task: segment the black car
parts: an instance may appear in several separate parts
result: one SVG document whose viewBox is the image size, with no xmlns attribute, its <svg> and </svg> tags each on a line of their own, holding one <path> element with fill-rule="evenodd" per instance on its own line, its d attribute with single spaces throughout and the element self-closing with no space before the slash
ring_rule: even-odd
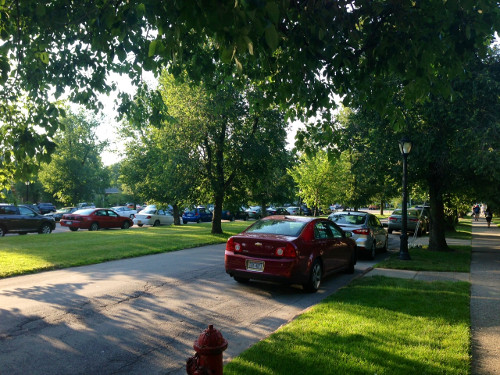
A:
<svg viewBox="0 0 500 375">
<path fill-rule="evenodd" d="M 55 222 L 54 218 L 41 215 L 30 208 L 26 206 L 18 206 L 10 204 L 0 204 L 0 237 L 1 237 L 10 232 L 24 234 L 31 232 L 36 232 L 40 234 L 50 234 L 55 228 Z"/>
<path fill-rule="evenodd" d="M 56 207 L 51 203 L 40 203 L 37 205 L 39 210 L 42 215 L 48 213 L 56 211 Z"/>
<path fill-rule="evenodd" d="M 76 207 L 64 207 L 54 212 L 48 213 L 43 216 L 45 216 L 54 218 L 56 222 L 60 221 L 60 220 L 64 214 L 67 214 L 72 213 L 79 209 Z"/>
</svg>

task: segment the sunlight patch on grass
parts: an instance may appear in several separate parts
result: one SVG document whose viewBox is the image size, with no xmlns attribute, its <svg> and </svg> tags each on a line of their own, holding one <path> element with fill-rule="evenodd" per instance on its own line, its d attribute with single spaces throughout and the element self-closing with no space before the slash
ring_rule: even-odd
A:
<svg viewBox="0 0 500 375">
<path fill-rule="evenodd" d="M 469 283 L 427 283 L 409 280 L 374 277 L 359 279 L 302 315 L 292 322 L 238 356 L 224 368 L 224 374 L 293 374 L 300 368 L 302 374 L 407 374 L 411 373 L 432 374 L 452 373 L 457 374 L 467 374 L 470 362 L 469 351 Z"/>
</svg>

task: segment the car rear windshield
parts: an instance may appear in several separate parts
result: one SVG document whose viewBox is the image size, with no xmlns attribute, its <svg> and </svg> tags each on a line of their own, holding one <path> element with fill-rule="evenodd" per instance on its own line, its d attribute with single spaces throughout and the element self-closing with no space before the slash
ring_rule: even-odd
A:
<svg viewBox="0 0 500 375">
<path fill-rule="evenodd" d="M 283 220 L 260 220 L 246 230 L 246 233 L 257 233 L 274 234 L 294 237 L 298 237 L 304 227 L 308 223 L 304 222 L 299 222 Z"/>
<path fill-rule="evenodd" d="M 338 224 L 360 225 L 364 224 L 366 217 L 363 215 L 348 214 L 345 214 L 341 215 L 332 215 L 331 220 Z"/>
<path fill-rule="evenodd" d="M 76 211 L 75 210 L 74 214 L 86 216 L 90 215 L 95 210 L 93 209 L 81 209 Z"/>
<path fill-rule="evenodd" d="M 420 212 L 418 210 L 408 209 L 407 211 L 407 215 L 410 216 L 420 216 Z M 402 215 L 402 210 L 398 209 L 393 211 L 392 215 Z"/>
</svg>

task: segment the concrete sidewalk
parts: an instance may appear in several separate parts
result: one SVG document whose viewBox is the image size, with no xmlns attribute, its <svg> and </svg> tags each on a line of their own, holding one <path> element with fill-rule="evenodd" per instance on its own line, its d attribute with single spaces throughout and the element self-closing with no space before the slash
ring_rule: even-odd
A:
<svg viewBox="0 0 500 375">
<path fill-rule="evenodd" d="M 478 222 L 472 221 L 472 256 L 470 273 L 446 272 L 432 272 L 380 269 L 374 269 L 365 276 L 380 275 L 426 281 L 467 281 L 471 283 L 471 298 L 470 302 L 472 349 L 472 375 L 500 375 L 500 228 L 492 225 L 489 229 L 484 218 L 480 218 Z M 428 243 L 428 238 L 409 239 L 416 246 Z M 455 240 L 449 240 L 447 244 L 469 244 L 471 241 Z"/>
</svg>

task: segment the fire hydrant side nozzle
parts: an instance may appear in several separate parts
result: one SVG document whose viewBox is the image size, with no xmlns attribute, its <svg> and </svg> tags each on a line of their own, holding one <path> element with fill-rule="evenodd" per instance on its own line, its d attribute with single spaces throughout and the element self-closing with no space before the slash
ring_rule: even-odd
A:
<svg viewBox="0 0 500 375">
<path fill-rule="evenodd" d="M 208 328 L 203 331 L 193 345 L 193 347 L 196 352 L 195 356 L 192 357 L 187 360 L 186 369 L 188 375 L 200 375 L 204 374 L 219 375 L 223 375 L 223 358 L 222 353 L 228 346 L 228 342 L 223 337 L 220 331 L 213 328 L 213 325 L 209 325 Z"/>
</svg>

